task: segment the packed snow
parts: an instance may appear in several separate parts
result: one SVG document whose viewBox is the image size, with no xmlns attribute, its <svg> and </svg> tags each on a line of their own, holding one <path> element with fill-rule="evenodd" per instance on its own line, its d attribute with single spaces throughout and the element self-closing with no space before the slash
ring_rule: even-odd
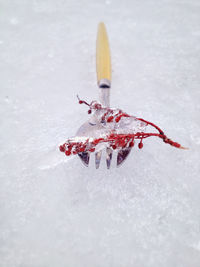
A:
<svg viewBox="0 0 200 267">
<path fill-rule="evenodd" d="M 85 0 L 79 1 L 65 0 L 0 0 L 1 11 L 0 18 L 0 195 L 0 266 L 5 267 L 145 267 L 167 267 L 171 266 L 192 267 L 200 267 L 200 92 L 199 88 L 200 48 L 200 2 L 196 0 L 125 0 Z M 88 119 L 87 108 L 78 104 L 76 95 L 87 101 L 98 100 L 98 88 L 96 83 L 95 60 L 95 47 L 97 28 L 99 21 L 105 21 L 108 33 L 112 56 L 112 74 L 111 107 L 120 108 L 129 114 L 154 122 L 161 127 L 170 138 L 190 148 L 186 151 L 174 148 L 153 137 L 144 141 L 144 148 L 140 150 L 134 147 L 130 155 L 120 168 L 116 168 L 116 153 L 112 163 L 111 169 L 107 171 L 105 158 L 103 158 L 99 169 L 95 170 L 94 155 L 90 160 L 90 165 L 87 169 L 77 156 L 65 157 L 57 147 L 68 138 L 74 136 L 80 126 Z"/>
</svg>

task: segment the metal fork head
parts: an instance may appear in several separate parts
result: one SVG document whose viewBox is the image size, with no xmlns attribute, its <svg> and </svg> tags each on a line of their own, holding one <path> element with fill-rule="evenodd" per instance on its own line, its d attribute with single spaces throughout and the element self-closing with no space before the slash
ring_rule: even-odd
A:
<svg viewBox="0 0 200 267">
<path fill-rule="evenodd" d="M 97 118 L 94 113 L 94 115 L 91 116 L 90 120 L 89 120 L 82 125 L 78 130 L 76 134 L 76 136 L 96 137 L 99 137 L 100 132 L 103 130 L 105 131 L 105 130 L 101 124 L 97 119 Z M 79 153 L 78 155 L 85 166 L 88 166 L 89 164 L 90 156 L 90 152 L 81 152 L 83 153 Z M 98 169 L 100 165 L 102 154 L 102 150 L 100 147 L 99 149 L 95 154 L 95 163 L 96 169 Z M 106 158 L 107 168 L 109 169 L 111 164 L 112 156 L 112 149 L 108 147 L 106 149 Z"/>
<path fill-rule="evenodd" d="M 120 150 L 119 149 L 117 156 L 117 167 L 121 166 L 121 165 L 128 156 L 131 150 L 131 148 L 125 148 Z M 89 165 L 90 156 L 90 152 L 81 152 L 83 153 L 79 153 L 78 155 L 83 163 L 84 165 L 88 167 Z M 111 164 L 112 160 L 112 157 L 113 151 L 111 148 L 107 147 L 106 150 L 106 159 L 107 169 L 110 169 Z M 100 165 L 102 154 L 102 150 L 101 150 L 95 153 L 95 163 L 96 169 L 98 169 Z"/>
<path fill-rule="evenodd" d="M 99 121 L 98 112 L 95 112 L 90 118 L 90 119 L 83 124 L 78 130 L 76 134 L 76 136 L 98 138 L 100 137 L 102 133 L 107 134 L 105 133 L 109 134 L 110 133 L 110 129 L 106 129 L 103 125 L 101 121 Z M 131 149 L 126 147 L 119 150 L 117 156 L 117 166 L 121 166 L 121 165 L 130 153 Z M 103 145 L 97 148 L 95 155 L 95 163 L 96 169 L 98 169 L 100 165 L 102 154 L 102 149 L 105 148 L 105 145 Z M 111 165 L 113 150 L 111 147 L 106 147 L 106 159 L 107 168 L 109 169 Z M 81 160 L 84 164 L 86 166 L 90 165 L 89 164 L 90 158 L 90 152 L 82 152 L 78 154 Z M 109 100 L 105 97 L 110 95 L 107 93 L 105 94 L 104 94 L 102 99 L 104 99 L 108 101 Z"/>
</svg>

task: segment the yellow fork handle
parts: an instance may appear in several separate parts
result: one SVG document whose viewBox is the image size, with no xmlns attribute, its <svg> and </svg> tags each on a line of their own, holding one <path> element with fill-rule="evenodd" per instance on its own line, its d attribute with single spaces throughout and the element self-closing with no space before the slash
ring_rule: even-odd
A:
<svg viewBox="0 0 200 267">
<path fill-rule="evenodd" d="M 96 49 L 96 62 L 97 80 L 98 86 L 101 88 L 110 88 L 111 84 L 111 61 L 109 45 L 108 38 L 105 26 L 103 22 L 102 22 L 100 23 L 99 23 L 97 36 Z"/>
</svg>

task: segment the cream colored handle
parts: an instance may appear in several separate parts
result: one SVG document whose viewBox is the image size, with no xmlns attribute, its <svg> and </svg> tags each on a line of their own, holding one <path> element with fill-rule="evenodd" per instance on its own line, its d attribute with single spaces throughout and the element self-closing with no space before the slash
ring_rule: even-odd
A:
<svg viewBox="0 0 200 267">
<path fill-rule="evenodd" d="M 110 88 L 111 84 L 111 61 L 109 45 L 108 38 L 105 26 L 103 22 L 102 22 L 100 23 L 99 23 L 97 36 L 96 49 L 96 64 L 97 78 L 98 86 L 101 88 Z"/>
</svg>

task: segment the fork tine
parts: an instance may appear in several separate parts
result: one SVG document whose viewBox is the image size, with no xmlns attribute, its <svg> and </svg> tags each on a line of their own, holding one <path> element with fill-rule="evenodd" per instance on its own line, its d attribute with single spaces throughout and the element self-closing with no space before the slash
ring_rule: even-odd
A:
<svg viewBox="0 0 200 267">
<path fill-rule="evenodd" d="M 106 155 L 107 153 L 106 157 L 107 169 L 111 169 L 110 168 L 112 157 L 112 149 L 111 148 L 107 148 L 106 151 Z"/>
<path fill-rule="evenodd" d="M 119 167 L 124 161 L 128 156 L 131 150 L 131 148 L 124 148 L 120 150 L 119 151 L 117 157 L 117 167 Z"/>
<path fill-rule="evenodd" d="M 96 169 L 98 169 L 100 164 L 101 159 L 102 151 L 99 151 L 95 153 L 95 163 Z"/>
<path fill-rule="evenodd" d="M 78 155 L 83 163 L 84 165 L 88 167 L 89 163 L 90 156 L 89 152 L 81 152 L 83 153 L 79 153 Z"/>
</svg>

